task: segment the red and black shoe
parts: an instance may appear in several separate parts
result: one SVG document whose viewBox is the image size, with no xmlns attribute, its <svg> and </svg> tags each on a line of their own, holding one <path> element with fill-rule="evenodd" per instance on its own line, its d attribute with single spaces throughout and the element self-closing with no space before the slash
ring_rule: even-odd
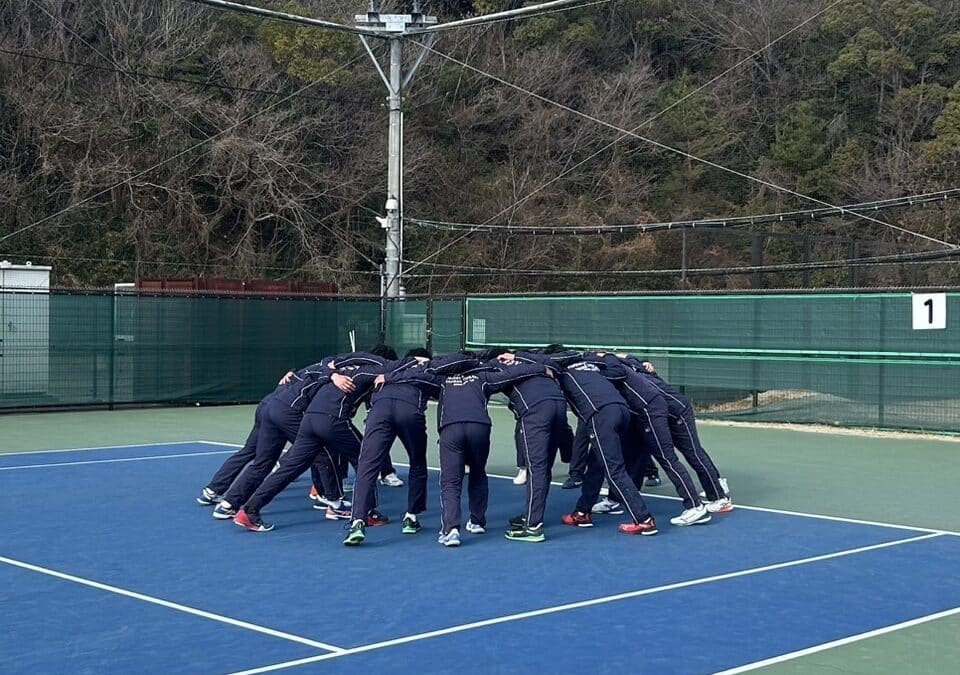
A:
<svg viewBox="0 0 960 675">
<path fill-rule="evenodd" d="M 658 533 L 657 526 L 654 517 L 650 516 L 647 519 L 639 523 L 623 523 L 618 526 L 619 531 L 626 534 L 637 534 L 645 536 L 651 536 Z"/>
<path fill-rule="evenodd" d="M 593 526 L 591 514 L 578 511 L 573 512 L 562 517 L 562 521 L 564 524 L 584 528 L 592 527 Z"/>
<path fill-rule="evenodd" d="M 274 529 L 274 525 L 263 522 L 258 513 L 248 513 L 245 509 L 241 509 L 233 518 L 233 522 L 237 525 L 243 527 L 248 530 L 256 532 L 266 532 Z"/>
<path fill-rule="evenodd" d="M 390 522 L 388 517 L 375 509 L 373 509 L 368 513 L 366 524 L 367 527 L 374 527 L 388 524 Z"/>
</svg>

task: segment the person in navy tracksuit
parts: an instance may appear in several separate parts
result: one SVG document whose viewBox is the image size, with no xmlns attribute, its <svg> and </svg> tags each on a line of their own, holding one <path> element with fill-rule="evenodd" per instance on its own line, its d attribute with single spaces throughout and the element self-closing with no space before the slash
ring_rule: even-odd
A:
<svg viewBox="0 0 960 675">
<path fill-rule="evenodd" d="M 545 541 L 543 517 L 552 476 L 552 469 L 558 450 L 570 442 L 571 431 L 567 422 L 567 405 L 563 392 L 556 380 L 556 371 L 549 375 L 545 372 L 516 382 L 507 388 L 508 406 L 516 418 L 515 443 L 527 470 L 526 497 L 522 516 L 513 520 L 505 536 L 509 540 L 529 542 Z M 496 358 L 496 367 L 509 372 L 524 364 L 534 364 L 538 361 L 513 354 L 503 349 L 496 349 L 488 354 Z"/>
<path fill-rule="evenodd" d="M 366 520 L 362 517 L 374 507 L 376 499 L 376 480 L 379 470 L 394 441 L 400 439 L 410 458 L 408 481 L 408 505 L 402 521 L 402 531 L 406 534 L 415 534 L 422 528 L 417 516 L 427 509 L 427 440 L 425 410 L 429 398 L 436 397 L 440 387 L 432 380 L 421 380 L 411 377 L 411 373 L 400 375 L 406 369 L 424 369 L 428 366 L 452 368 L 473 366 L 477 363 L 474 357 L 461 354 L 439 357 L 431 361 L 431 353 L 424 349 L 413 349 L 408 352 L 402 365 L 393 374 L 385 374 L 375 381 L 375 389 L 371 397 L 371 407 L 365 422 L 365 430 L 358 463 L 351 520 L 351 529 L 343 543 L 349 546 L 358 545 L 364 541 Z"/>
<path fill-rule="evenodd" d="M 652 535 L 657 533 L 656 522 L 626 472 L 622 449 L 629 434 L 630 414 L 625 402 L 611 382 L 602 374 L 598 365 L 586 362 L 581 354 L 565 349 L 559 345 L 549 345 L 543 354 L 520 353 L 536 360 L 549 360 L 561 368 L 559 382 L 575 414 L 590 428 L 590 451 L 580 497 L 573 512 L 562 517 L 565 524 L 583 527 L 592 527 L 591 509 L 598 500 L 601 486 L 605 476 L 611 488 L 622 494 L 624 506 L 633 521 L 619 525 L 619 531 L 628 534 Z"/>
<path fill-rule="evenodd" d="M 288 372 L 273 391 L 262 400 L 256 409 L 254 425 L 243 448 L 226 460 L 196 500 L 203 505 L 217 504 L 213 516 L 219 519 L 232 519 L 236 512 L 234 505 L 242 504 L 256 489 L 274 466 L 285 444 L 294 441 L 304 412 L 318 389 L 330 381 L 335 372 L 329 365 L 337 358 L 345 365 L 376 364 L 378 357 L 363 352 L 324 358 L 326 359 L 296 371 Z"/>
<path fill-rule="evenodd" d="M 361 434 L 351 422 L 357 408 L 370 393 L 376 376 L 400 365 L 393 350 L 386 347 L 378 351 L 388 360 L 385 365 L 357 365 L 341 366 L 334 361 L 337 373 L 350 379 L 345 391 L 329 383 L 320 387 L 306 409 L 293 445 L 287 452 L 282 454 L 274 469 L 233 518 L 235 523 L 252 531 L 270 531 L 274 526 L 261 521 L 260 511 L 278 494 L 316 461 L 320 472 L 324 495 L 329 501 L 326 511 L 326 518 L 333 520 L 349 518 L 350 511 L 342 503 L 343 489 L 337 466 L 337 455 L 343 455 L 355 463 L 359 456 Z M 387 520 L 374 512 L 369 516 L 378 525 Z"/>
<path fill-rule="evenodd" d="M 661 392 L 668 405 L 668 418 L 673 444 L 697 475 L 703 489 L 703 495 L 706 500 L 705 505 L 709 513 L 725 513 L 733 510 L 733 503 L 729 496 L 725 478 L 721 478 L 718 470 L 712 459 L 702 445 L 697 432 L 694 410 L 690 400 L 658 375 L 650 362 L 631 356 L 624 359 L 624 362 L 652 384 Z"/>
<path fill-rule="evenodd" d="M 671 519 L 671 523 L 678 526 L 708 523 L 711 518 L 697 492 L 689 473 L 674 450 L 668 418 L 668 406 L 660 390 L 647 379 L 635 371 L 613 354 L 588 353 L 583 356 L 588 361 L 602 365 L 605 376 L 613 382 L 633 413 L 633 437 L 641 441 L 650 454 L 658 461 L 674 485 L 683 502 L 684 511 L 678 516 Z M 621 501 L 622 496 L 612 490 L 608 500 L 614 503 Z M 637 488 L 642 486 L 643 476 L 634 474 L 634 481 Z M 634 455 L 632 461 L 635 465 L 643 461 L 639 455 Z"/>
</svg>

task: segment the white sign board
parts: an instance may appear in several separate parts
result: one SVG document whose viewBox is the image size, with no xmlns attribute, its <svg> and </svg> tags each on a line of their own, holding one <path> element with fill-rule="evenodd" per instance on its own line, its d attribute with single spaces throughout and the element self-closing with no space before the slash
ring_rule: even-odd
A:
<svg viewBox="0 0 960 675">
<path fill-rule="evenodd" d="M 946 310 L 947 306 L 945 293 L 931 293 L 927 294 L 912 294 L 912 325 L 914 330 L 946 329 Z"/>
</svg>

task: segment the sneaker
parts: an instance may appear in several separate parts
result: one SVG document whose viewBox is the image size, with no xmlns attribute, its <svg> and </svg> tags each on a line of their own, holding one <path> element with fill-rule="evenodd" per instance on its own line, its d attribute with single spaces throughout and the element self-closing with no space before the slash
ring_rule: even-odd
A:
<svg viewBox="0 0 960 675">
<path fill-rule="evenodd" d="M 562 521 L 564 524 L 584 528 L 592 527 L 593 526 L 591 514 L 578 511 L 573 512 L 562 517 Z"/>
<path fill-rule="evenodd" d="M 212 515 L 214 519 L 226 520 L 233 519 L 237 514 L 237 510 L 231 506 L 228 502 L 222 501 L 214 508 Z"/>
<path fill-rule="evenodd" d="M 198 504 L 204 506 L 211 506 L 217 504 L 222 500 L 222 496 L 218 494 L 206 486 L 196 500 Z"/>
<path fill-rule="evenodd" d="M 575 489 L 580 487 L 583 483 L 583 479 L 579 477 L 569 476 L 561 486 L 561 489 Z"/>
<path fill-rule="evenodd" d="M 356 519 L 352 523 L 347 536 L 343 541 L 343 544 L 347 546 L 356 546 L 362 543 L 365 538 L 365 526 L 364 521 L 360 519 Z"/>
<path fill-rule="evenodd" d="M 723 477 L 719 477 L 718 481 L 723 492 L 725 496 L 729 496 L 730 491 L 729 490 L 728 480 Z M 706 498 L 706 491 L 702 491 L 699 493 L 701 498 Z"/>
<path fill-rule="evenodd" d="M 505 538 L 512 541 L 533 542 L 543 542 L 545 539 L 542 522 L 540 525 L 530 528 L 524 526 L 516 529 L 507 530 Z"/>
<path fill-rule="evenodd" d="M 724 497 L 714 501 L 705 502 L 705 507 L 709 513 L 728 513 L 734 509 L 734 505 L 729 497 Z"/>
<path fill-rule="evenodd" d="M 311 488 L 309 492 L 309 499 L 315 502 L 322 500 L 322 496 L 320 495 L 317 487 L 311 484 Z"/>
<path fill-rule="evenodd" d="M 525 516 L 519 515 L 509 519 L 509 529 L 520 529 L 525 527 L 526 523 Z"/>
<path fill-rule="evenodd" d="M 711 517 L 705 505 L 701 504 L 685 510 L 678 516 L 671 518 L 670 523 L 676 526 L 685 526 L 697 524 L 704 524 L 710 521 Z"/>
<path fill-rule="evenodd" d="M 406 516 L 402 519 L 402 534 L 415 534 L 420 531 L 422 526 L 419 520 Z"/>
<path fill-rule="evenodd" d="M 332 500 L 320 495 L 316 499 L 316 503 L 313 504 L 313 508 L 319 510 L 325 510 L 329 507 L 334 507 L 338 500 L 342 508 L 350 509 L 352 505 L 350 501 L 345 499 L 337 500 Z"/>
<path fill-rule="evenodd" d="M 263 522 L 258 513 L 251 512 L 249 513 L 245 510 L 241 508 L 237 513 L 233 520 L 235 524 L 251 531 L 258 532 L 266 532 L 274 529 L 274 525 Z"/>
<path fill-rule="evenodd" d="M 527 481 L 527 469 L 522 467 L 518 469 L 517 477 L 514 477 L 513 482 L 514 485 L 525 485 Z"/>
<path fill-rule="evenodd" d="M 343 501 L 340 507 L 336 508 L 332 506 L 325 506 L 325 519 L 332 520 L 349 520 L 351 517 L 351 506 L 348 502 Z"/>
<path fill-rule="evenodd" d="M 655 520 L 652 516 L 640 523 L 623 523 L 618 526 L 618 530 L 623 533 L 633 535 L 638 534 L 644 536 L 651 536 L 657 534 L 658 531 Z"/>
<path fill-rule="evenodd" d="M 624 510 L 621 504 L 606 497 L 604 497 L 592 507 L 591 512 L 597 514 L 602 514 L 619 515 L 624 513 Z"/>
<path fill-rule="evenodd" d="M 484 534 L 486 531 L 484 526 L 475 523 L 471 520 L 468 520 L 465 528 L 469 533 L 474 534 Z"/>
<path fill-rule="evenodd" d="M 440 533 L 438 540 L 439 543 L 447 547 L 456 547 L 460 545 L 460 536 L 457 528 L 453 528 L 446 534 Z"/>
<path fill-rule="evenodd" d="M 398 477 L 396 473 L 393 472 L 385 476 L 380 479 L 380 484 L 389 487 L 400 487 L 404 485 L 404 481 Z"/>
<path fill-rule="evenodd" d="M 388 517 L 375 509 L 368 514 L 366 521 L 366 525 L 369 527 L 374 527 L 388 524 L 390 522 Z"/>
<path fill-rule="evenodd" d="M 650 487 L 657 487 L 662 485 L 662 481 L 658 475 L 653 475 L 646 477 L 645 486 Z"/>
</svg>

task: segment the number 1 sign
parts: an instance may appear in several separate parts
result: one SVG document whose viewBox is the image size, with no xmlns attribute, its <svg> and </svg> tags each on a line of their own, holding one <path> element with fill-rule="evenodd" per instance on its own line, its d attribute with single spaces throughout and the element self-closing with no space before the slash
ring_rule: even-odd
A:
<svg viewBox="0 0 960 675">
<path fill-rule="evenodd" d="M 912 321 L 914 330 L 946 329 L 946 293 L 935 293 L 933 294 L 912 294 Z"/>
</svg>

